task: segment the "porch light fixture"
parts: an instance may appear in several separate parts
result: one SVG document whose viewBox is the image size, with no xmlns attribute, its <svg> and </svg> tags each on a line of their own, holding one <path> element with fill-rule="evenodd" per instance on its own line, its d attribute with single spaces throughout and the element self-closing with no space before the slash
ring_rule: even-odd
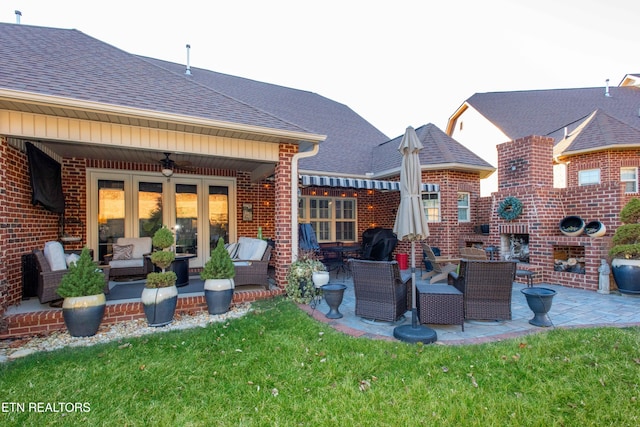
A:
<svg viewBox="0 0 640 427">
<path fill-rule="evenodd" d="M 172 176 L 174 172 L 173 169 L 169 168 L 162 167 L 162 174 L 166 177 L 168 178 Z"/>
</svg>

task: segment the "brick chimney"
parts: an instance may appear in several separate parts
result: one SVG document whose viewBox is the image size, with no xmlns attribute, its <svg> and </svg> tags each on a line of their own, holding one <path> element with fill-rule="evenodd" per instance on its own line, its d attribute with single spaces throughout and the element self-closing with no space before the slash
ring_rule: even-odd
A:
<svg viewBox="0 0 640 427">
<path fill-rule="evenodd" d="M 526 186 L 553 187 L 553 138 L 540 136 L 529 136 L 524 138 L 511 141 L 498 145 L 498 173 L 499 191 Z"/>
</svg>

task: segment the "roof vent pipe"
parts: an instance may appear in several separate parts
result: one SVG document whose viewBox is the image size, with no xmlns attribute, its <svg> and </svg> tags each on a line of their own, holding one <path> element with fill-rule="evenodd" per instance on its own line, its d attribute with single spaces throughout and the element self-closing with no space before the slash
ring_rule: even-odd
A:
<svg viewBox="0 0 640 427">
<path fill-rule="evenodd" d="M 611 96 L 609 90 L 609 79 L 606 79 L 606 84 L 605 95 L 606 97 L 610 97 Z"/>
<path fill-rule="evenodd" d="M 188 44 L 186 45 L 187 53 L 187 62 L 185 74 L 187 75 L 191 75 L 190 64 L 189 53 L 190 55 L 190 45 Z"/>
<path fill-rule="evenodd" d="M 16 20 L 16 24 L 20 24 L 21 14 L 22 16 L 21 11 L 17 10 L 15 10 Z"/>
<path fill-rule="evenodd" d="M 564 138 L 565 140 L 568 136 L 568 129 L 565 125 L 564 130 Z"/>
</svg>

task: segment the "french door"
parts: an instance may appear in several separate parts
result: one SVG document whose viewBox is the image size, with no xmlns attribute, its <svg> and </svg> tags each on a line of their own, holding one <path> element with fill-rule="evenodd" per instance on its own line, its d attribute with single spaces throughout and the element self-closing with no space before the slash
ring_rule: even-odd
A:
<svg viewBox="0 0 640 427">
<path fill-rule="evenodd" d="M 119 237 L 152 237 L 156 230 L 165 225 L 173 231 L 176 239 L 175 248 L 176 253 L 187 253 L 197 255 L 190 262 L 190 266 L 200 268 L 209 257 L 210 251 L 221 237 L 227 242 L 236 240 L 235 207 L 235 179 L 215 177 L 174 176 L 169 179 L 155 174 L 95 170 L 88 173 L 88 190 L 87 228 L 89 246 L 93 248 L 99 261 L 112 251 L 112 246 Z"/>
</svg>

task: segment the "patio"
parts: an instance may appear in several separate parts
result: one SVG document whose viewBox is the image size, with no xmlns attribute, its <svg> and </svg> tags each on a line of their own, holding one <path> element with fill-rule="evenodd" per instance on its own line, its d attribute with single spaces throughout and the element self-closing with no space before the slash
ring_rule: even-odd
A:
<svg viewBox="0 0 640 427">
<path fill-rule="evenodd" d="M 549 284 L 539 284 L 535 286 L 549 288 L 557 291 L 549 315 L 554 326 L 548 328 L 536 327 L 527 322 L 534 316 L 526 302 L 525 296 L 519 291 L 527 285 L 515 282 L 513 286 L 512 301 L 512 321 L 498 322 L 466 321 L 464 333 L 459 325 L 427 325 L 437 332 L 437 344 L 470 344 L 501 340 L 557 328 L 608 326 L 624 327 L 629 326 L 640 326 L 640 296 L 624 295 L 614 292 L 606 295 L 595 292 Z M 355 315 L 355 299 L 352 280 L 342 274 L 337 277 L 333 273 L 331 283 L 341 283 L 347 286 L 339 310 L 344 316 L 340 319 L 327 319 L 324 314 L 330 310 L 324 300 L 314 309 L 309 306 L 300 306 L 316 319 L 330 325 L 334 328 L 355 337 L 365 337 L 376 339 L 395 340 L 392 329 L 399 324 L 411 324 L 411 311 L 406 312 L 404 322 L 395 325 L 379 322 L 375 324 L 363 320 Z M 421 275 L 419 269 L 416 273 L 418 278 L 417 284 L 427 283 L 419 279 Z"/>
<path fill-rule="evenodd" d="M 472 344 L 500 340 L 557 328 L 565 328 L 599 326 L 614 326 L 619 327 L 640 326 L 640 296 L 624 295 L 614 292 L 606 295 L 595 292 L 549 284 L 540 284 L 535 286 L 546 287 L 557 291 L 549 316 L 554 325 L 549 328 L 536 327 L 527 323 L 534 315 L 528 307 L 524 295 L 519 291 L 527 286 L 517 282 L 513 284 L 512 305 L 512 321 L 498 322 L 466 321 L 464 333 L 459 325 L 427 325 L 437 332 L 437 344 Z M 327 319 L 325 315 L 330 309 L 323 299 L 315 308 L 305 305 L 299 306 L 319 321 L 326 323 L 332 327 L 351 336 L 394 341 L 393 332 L 395 326 L 411 323 L 411 311 L 406 312 L 404 322 L 393 325 L 389 323 L 364 321 L 355 315 L 355 299 L 352 278 L 341 272 L 332 272 L 330 283 L 338 283 L 346 285 L 343 301 L 339 308 L 342 318 L 338 319 Z M 142 281 L 127 283 L 109 282 L 113 293 L 109 299 L 107 305 L 140 301 L 130 292 L 117 292 L 113 287 L 141 286 Z M 7 314 L 26 313 L 52 309 L 48 304 L 40 304 L 37 298 L 32 298 L 8 309 Z M 201 282 L 198 276 L 190 276 L 190 285 L 180 288 L 180 298 L 203 295 Z M 133 299 L 114 299 L 115 294 L 127 295 Z M 416 271 L 418 284 L 426 284 L 421 278 L 420 271 Z M 240 293 L 253 287 L 241 287 Z"/>
</svg>

